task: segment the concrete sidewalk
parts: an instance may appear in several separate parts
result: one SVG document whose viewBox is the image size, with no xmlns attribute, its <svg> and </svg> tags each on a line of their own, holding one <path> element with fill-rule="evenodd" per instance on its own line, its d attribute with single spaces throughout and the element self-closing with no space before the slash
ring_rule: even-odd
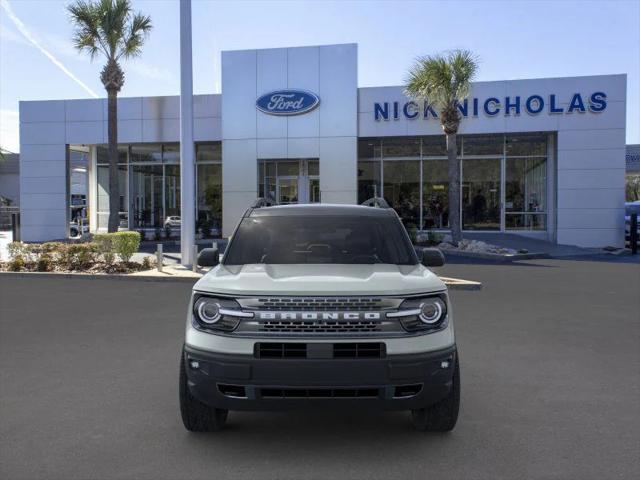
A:
<svg viewBox="0 0 640 480">
<path fill-rule="evenodd" d="M 543 240 L 525 237 L 520 235 L 495 232 L 497 233 L 466 233 L 462 236 L 467 239 L 482 241 L 494 245 L 502 247 L 509 248 L 519 251 L 524 249 L 531 253 L 539 253 L 546 254 L 553 258 L 559 258 L 575 256 L 595 255 L 604 253 L 601 248 L 586 248 L 569 245 L 561 245 Z"/>
</svg>

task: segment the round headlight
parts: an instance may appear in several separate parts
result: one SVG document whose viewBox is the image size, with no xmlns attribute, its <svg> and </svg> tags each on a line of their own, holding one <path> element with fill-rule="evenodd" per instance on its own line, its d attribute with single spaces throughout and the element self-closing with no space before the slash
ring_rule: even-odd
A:
<svg viewBox="0 0 640 480">
<path fill-rule="evenodd" d="M 419 317 L 422 322 L 428 324 L 434 324 L 439 322 L 442 318 L 444 310 L 445 310 L 443 302 L 437 298 L 429 299 L 420 305 L 420 312 Z"/>
<path fill-rule="evenodd" d="M 200 320 L 207 324 L 212 324 L 217 322 L 221 318 L 220 311 L 220 304 L 216 302 L 209 299 L 202 299 L 197 302 L 196 310 Z"/>
</svg>

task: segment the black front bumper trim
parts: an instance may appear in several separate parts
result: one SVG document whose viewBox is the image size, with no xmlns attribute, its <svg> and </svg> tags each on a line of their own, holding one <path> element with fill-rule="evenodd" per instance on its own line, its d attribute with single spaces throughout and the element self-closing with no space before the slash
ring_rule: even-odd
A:
<svg viewBox="0 0 640 480">
<path fill-rule="evenodd" d="M 202 402 L 217 408 L 232 410 L 286 410 L 302 408 L 320 408 L 324 405 L 356 406 L 357 408 L 370 407 L 391 410 L 404 410 L 424 408 L 444 398 L 450 392 L 457 352 L 455 346 L 441 350 L 416 354 L 392 355 L 385 358 L 332 359 L 286 359 L 256 358 L 250 355 L 233 355 L 207 352 L 185 346 L 188 383 L 191 393 Z M 222 394 L 220 384 L 244 389 L 244 398 Z M 411 386 L 418 394 L 408 396 L 397 397 L 398 387 Z M 190 368 L 194 361 L 199 368 Z"/>
</svg>

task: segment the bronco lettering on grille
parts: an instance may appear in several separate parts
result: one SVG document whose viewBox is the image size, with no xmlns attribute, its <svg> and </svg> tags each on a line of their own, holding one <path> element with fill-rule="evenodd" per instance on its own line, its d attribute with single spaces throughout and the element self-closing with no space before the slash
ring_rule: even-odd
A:
<svg viewBox="0 0 640 480">
<path fill-rule="evenodd" d="M 377 320 L 381 319 L 381 313 L 377 312 L 274 312 L 268 311 L 270 312 L 257 312 L 256 316 L 262 320 Z"/>
</svg>

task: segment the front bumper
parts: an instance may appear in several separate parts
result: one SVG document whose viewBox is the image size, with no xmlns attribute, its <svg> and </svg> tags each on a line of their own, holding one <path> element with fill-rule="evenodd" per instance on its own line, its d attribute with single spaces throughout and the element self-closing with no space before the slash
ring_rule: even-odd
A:
<svg viewBox="0 0 640 480">
<path fill-rule="evenodd" d="M 302 408 L 318 408 L 332 405 L 366 407 L 388 410 L 407 410 L 427 407 L 446 397 L 451 388 L 457 352 L 454 345 L 445 349 L 423 353 L 400 355 L 390 355 L 385 358 L 331 359 L 284 359 L 258 358 L 248 355 L 222 354 L 203 351 L 185 345 L 184 352 L 188 385 L 192 395 L 204 403 L 213 407 L 230 410 L 286 410 Z"/>
</svg>

